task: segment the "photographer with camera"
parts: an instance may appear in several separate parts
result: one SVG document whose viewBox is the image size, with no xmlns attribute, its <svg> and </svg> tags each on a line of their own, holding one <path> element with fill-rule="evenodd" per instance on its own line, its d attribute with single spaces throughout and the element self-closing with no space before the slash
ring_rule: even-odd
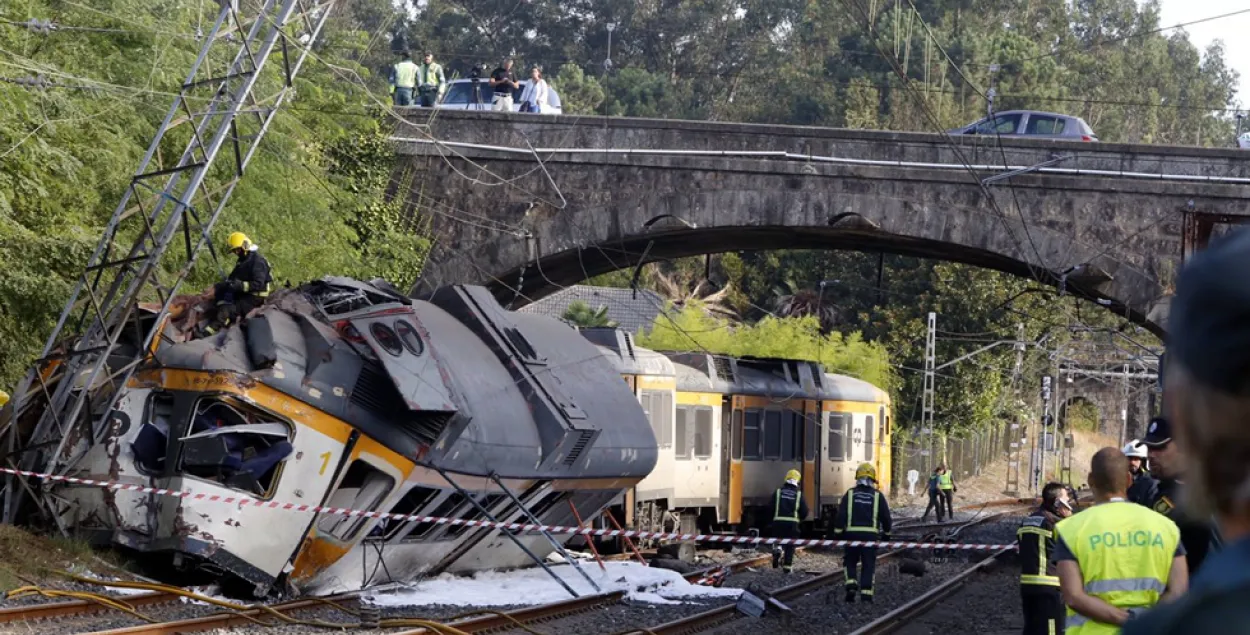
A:
<svg viewBox="0 0 1250 635">
<path fill-rule="evenodd" d="M 496 68 L 491 75 L 490 84 L 494 91 L 492 110 L 497 111 L 511 112 L 513 107 L 513 91 L 519 88 L 519 83 L 515 81 L 512 75 L 513 60 L 507 57 L 500 67 Z"/>
</svg>

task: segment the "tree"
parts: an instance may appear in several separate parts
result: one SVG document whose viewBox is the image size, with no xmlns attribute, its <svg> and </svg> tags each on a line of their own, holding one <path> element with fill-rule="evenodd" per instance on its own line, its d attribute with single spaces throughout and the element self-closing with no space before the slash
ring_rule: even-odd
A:
<svg viewBox="0 0 1250 635">
<path fill-rule="evenodd" d="M 605 97 L 604 89 L 595 78 L 585 75 L 580 66 L 570 63 L 562 66 L 559 72 L 551 82 L 553 88 L 557 90 L 560 96 L 563 110 L 565 114 L 594 114 L 604 101 Z"/>
<path fill-rule="evenodd" d="M 577 326 L 586 328 L 605 327 L 615 327 L 619 325 L 609 318 L 607 305 L 601 305 L 593 309 L 586 303 L 582 301 L 575 301 L 570 303 L 562 315 L 563 319 Z"/>
</svg>

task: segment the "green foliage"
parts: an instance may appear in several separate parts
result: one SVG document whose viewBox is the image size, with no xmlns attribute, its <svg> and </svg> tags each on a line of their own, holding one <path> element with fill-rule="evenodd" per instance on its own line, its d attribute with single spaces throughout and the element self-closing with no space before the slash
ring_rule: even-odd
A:
<svg viewBox="0 0 1250 635">
<path fill-rule="evenodd" d="M 846 335 L 836 332 L 822 334 L 816 316 L 784 318 L 767 317 L 754 324 L 732 324 L 727 320 L 707 314 L 698 303 L 691 303 L 679 312 L 658 316 L 650 332 L 639 332 L 636 339 L 641 346 L 659 350 L 695 350 L 727 355 L 799 359 L 821 362 L 829 372 L 856 377 L 888 391 L 894 387 L 896 379 L 885 348 L 877 343 L 865 341 L 858 331 Z"/>
<path fill-rule="evenodd" d="M 608 309 L 604 304 L 592 309 L 589 305 L 581 301 L 575 301 L 570 303 L 562 315 L 563 319 L 572 323 L 577 326 L 589 328 L 600 327 L 615 327 L 618 323 L 608 318 Z"/>
<path fill-rule="evenodd" d="M 1062 423 L 1066 425 L 1067 430 L 1078 430 L 1090 432 L 1096 432 L 1099 428 L 1099 410 L 1091 401 L 1077 399 L 1066 405 L 1064 412 L 1065 419 Z"/>
<path fill-rule="evenodd" d="M 604 101 L 606 96 L 603 88 L 595 78 L 585 74 L 580 66 L 570 63 L 562 66 L 551 83 L 552 88 L 556 90 L 560 96 L 563 110 L 567 114 L 594 114 Z"/>
</svg>

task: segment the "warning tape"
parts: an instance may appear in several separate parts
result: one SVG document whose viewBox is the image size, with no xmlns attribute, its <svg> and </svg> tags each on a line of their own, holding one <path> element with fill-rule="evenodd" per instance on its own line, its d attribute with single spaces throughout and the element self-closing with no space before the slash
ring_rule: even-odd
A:
<svg viewBox="0 0 1250 635">
<path fill-rule="evenodd" d="M 250 506 L 294 512 L 308 512 L 353 517 L 358 517 L 517 531 L 540 531 L 560 535 L 578 535 L 609 538 L 620 537 L 663 540 L 726 543 L 736 545 L 750 544 L 803 546 L 810 547 L 874 547 L 894 549 L 911 548 L 950 550 L 993 551 L 1009 548 L 1015 548 L 1015 544 L 990 544 L 811 539 L 791 538 L 773 538 L 727 535 L 707 535 L 540 525 L 525 523 L 509 523 L 481 520 L 468 520 L 440 517 L 402 514 L 259 500 L 243 496 L 226 496 L 121 483 L 35 472 L 0 467 L 0 473 L 65 483 L 193 500 L 235 504 L 239 507 Z"/>
</svg>

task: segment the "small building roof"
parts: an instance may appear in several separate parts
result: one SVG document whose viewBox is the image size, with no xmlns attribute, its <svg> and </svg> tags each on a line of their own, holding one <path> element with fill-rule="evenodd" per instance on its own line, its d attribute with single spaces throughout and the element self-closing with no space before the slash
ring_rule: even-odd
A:
<svg viewBox="0 0 1250 635">
<path fill-rule="evenodd" d="M 633 289 L 625 288 L 602 287 L 586 285 L 573 285 L 547 297 L 520 308 L 518 311 L 560 318 L 572 303 L 582 301 L 592 309 L 605 305 L 608 317 L 618 324 L 619 328 L 631 334 L 636 334 L 640 328 L 649 331 L 665 306 L 665 300 L 653 291 L 639 288 L 635 299 Z"/>
</svg>

